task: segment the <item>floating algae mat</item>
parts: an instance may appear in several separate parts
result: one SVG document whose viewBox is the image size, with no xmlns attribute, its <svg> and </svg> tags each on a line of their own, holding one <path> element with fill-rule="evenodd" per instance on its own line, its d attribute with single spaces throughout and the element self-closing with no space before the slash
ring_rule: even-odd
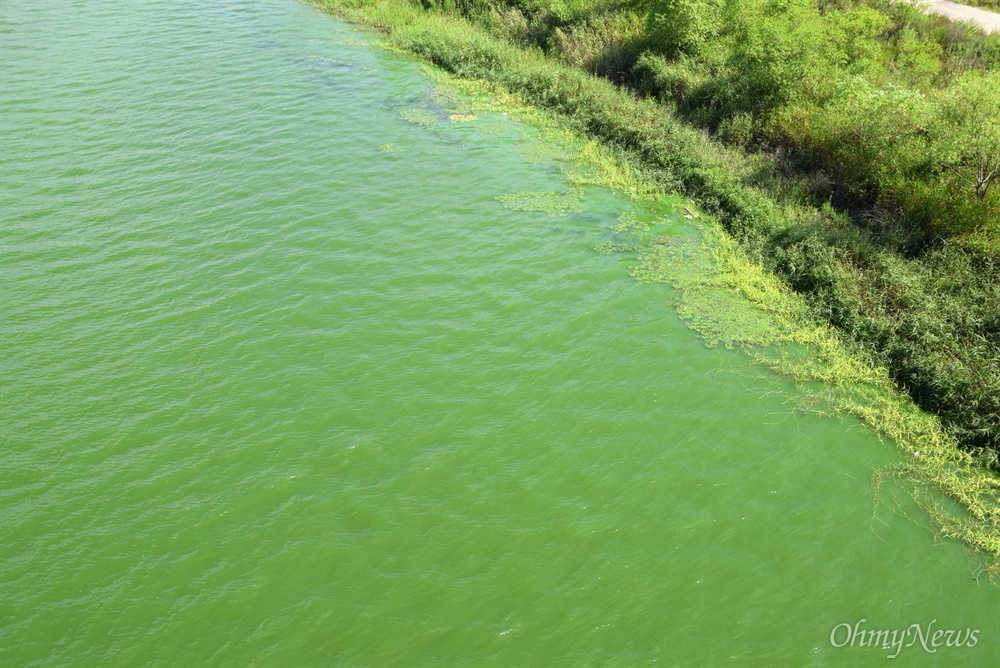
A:
<svg viewBox="0 0 1000 668">
<path fill-rule="evenodd" d="M 372 37 L 290 0 L 79 3 L 73 7 L 14 0 L 2 3 L 2 293 L 0 660 L 4 666 L 184 665 L 882 665 L 894 650 L 844 638 L 845 630 L 961 630 L 962 646 L 904 645 L 895 660 L 910 665 L 992 665 L 1000 647 L 995 617 L 1000 598 L 977 557 L 958 541 L 935 539 L 928 513 L 913 504 L 903 468 L 927 461 L 926 452 L 905 458 L 862 426 L 863 387 L 851 391 L 858 410 L 826 417 L 837 367 L 818 366 L 800 386 L 767 368 L 826 344 L 802 335 L 795 311 L 684 211 L 682 200 L 655 193 L 598 148 L 549 127 L 513 102 L 469 89 L 447 94 L 418 64 L 371 47 Z M 516 193 L 559 193 L 560 215 L 496 199 Z M 765 344 L 746 304 L 787 327 L 788 342 Z M 565 160 L 525 161 L 524 144 L 551 140 Z M 706 303 L 702 288 L 715 296 L 704 324 L 688 314 Z M 433 123 L 408 123 L 406 109 L 426 109 Z M 944 513 L 951 509 L 929 491 L 917 500 Z M 883 473 L 875 506 L 871 474 Z"/>
<path fill-rule="evenodd" d="M 582 208 L 580 190 L 570 190 L 563 192 L 536 192 L 516 193 L 499 196 L 495 198 L 507 207 L 515 211 L 536 211 L 546 213 L 553 217 L 564 216 L 574 212 L 579 212 Z"/>
<path fill-rule="evenodd" d="M 409 122 L 414 124 L 426 126 L 435 124 L 438 120 L 437 116 L 433 112 L 426 108 L 419 107 L 404 110 L 400 112 L 400 117 Z"/>
</svg>

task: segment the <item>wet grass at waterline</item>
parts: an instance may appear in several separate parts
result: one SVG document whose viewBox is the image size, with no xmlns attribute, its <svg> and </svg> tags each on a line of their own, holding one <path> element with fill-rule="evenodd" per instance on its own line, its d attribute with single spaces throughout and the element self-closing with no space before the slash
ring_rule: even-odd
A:
<svg viewBox="0 0 1000 668">
<path fill-rule="evenodd" d="M 715 225 L 706 225 L 701 242 L 688 239 L 653 239 L 639 252 L 640 262 L 633 273 L 638 279 L 666 282 L 678 289 L 678 311 L 710 344 L 744 348 L 761 364 L 796 382 L 798 392 L 794 399 L 803 409 L 829 413 L 841 411 L 855 415 L 881 435 L 894 440 L 902 454 L 901 464 L 875 472 L 872 479 L 877 505 L 882 485 L 889 479 L 912 484 L 912 496 L 929 514 L 939 535 L 963 541 L 985 558 L 983 567 L 995 584 L 1000 573 L 1000 480 L 953 440 L 943 429 L 938 418 L 919 409 L 895 385 L 884 368 L 877 367 L 851 351 L 833 327 L 815 322 L 803 301 L 779 280 L 748 260 L 733 240 Z"/>
<path fill-rule="evenodd" d="M 658 115 L 655 106 L 624 96 L 610 84 L 544 61 L 542 55 L 495 42 L 464 21 L 437 14 L 427 14 L 405 3 L 315 3 L 387 32 L 386 47 L 421 56 L 453 73 L 428 72 L 465 93 L 461 100 L 450 100 L 453 114 L 472 115 L 493 111 L 514 114 L 536 126 L 554 150 L 538 152 L 537 161 L 556 160 L 571 185 L 597 185 L 627 194 L 641 203 L 647 215 L 624 214 L 597 251 L 635 254 L 633 274 L 638 280 L 668 283 L 676 289 L 678 312 L 709 344 L 745 349 L 762 365 L 796 381 L 802 410 L 825 412 L 846 411 L 898 445 L 903 462 L 872 476 L 876 503 L 885 498 L 885 482 L 898 479 L 930 516 L 939 535 L 963 541 L 980 557 L 992 582 L 1000 579 L 1000 480 L 971 453 L 964 450 L 936 416 L 921 411 L 897 386 L 888 371 L 833 327 L 816 318 L 815 307 L 759 262 L 763 236 L 754 232 L 756 226 L 771 226 L 806 212 L 783 207 L 758 190 L 740 186 L 738 176 L 704 167 L 705 160 L 718 167 L 732 157 L 701 135 Z M 516 193 L 499 198 L 509 208 L 562 215 L 574 207 L 572 190 L 565 193 Z M 695 237 L 663 234 L 658 224 L 666 218 L 698 220 L 700 234 Z M 663 193 L 678 191 L 697 194 L 704 215 Z M 535 104 L 556 110 L 558 116 L 538 109 Z M 734 172 L 745 167 L 733 161 Z"/>
</svg>

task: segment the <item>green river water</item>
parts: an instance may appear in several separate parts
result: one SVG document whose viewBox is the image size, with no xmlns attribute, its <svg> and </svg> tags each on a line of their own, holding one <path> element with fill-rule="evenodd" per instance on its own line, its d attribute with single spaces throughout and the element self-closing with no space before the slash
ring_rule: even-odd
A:
<svg viewBox="0 0 1000 668">
<path fill-rule="evenodd" d="M 596 252 L 621 213 L 649 214 L 608 190 L 584 190 L 581 210 L 562 217 L 505 208 L 497 196 L 567 189 L 558 163 L 523 160 L 535 132 L 499 112 L 456 123 L 418 64 L 374 49 L 369 36 L 293 0 L 66 1 L 6 0 L 0 5 L 2 73 L 2 504 L 0 662 L 5 666 L 689 665 L 693 666 L 1000 665 L 1000 590 L 987 583 L 962 545 L 935 540 L 923 515 L 906 504 L 873 512 L 871 473 L 900 456 L 853 420 L 798 413 L 782 393 L 792 391 L 737 354 L 707 348 L 672 310 L 670 288 L 629 278 L 630 257 Z M 889 649 L 842 645 L 846 627 L 862 621 L 861 629 L 978 629 L 975 646 Z"/>
</svg>

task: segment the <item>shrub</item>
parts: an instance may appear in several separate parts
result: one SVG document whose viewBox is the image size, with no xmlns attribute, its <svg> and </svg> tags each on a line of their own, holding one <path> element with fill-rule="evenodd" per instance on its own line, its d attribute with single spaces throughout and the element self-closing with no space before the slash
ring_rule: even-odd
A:
<svg viewBox="0 0 1000 668">
<path fill-rule="evenodd" d="M 558 28 L 554 31 L 551 41 L 552 46 L 566 62 L 603 76 L 617 80 L 624 78 L 631 70 L 644 47 L 644 31 L 641 19 L 631 12 L 617 12 L 595 17 L 562 29 Z"/>
<path fill-rule="evenodd" d="M 942 69 L 943 49 L 937 41 L 921 39 L 914 29 L 907 27 L 898 33 L 893 43 L 893 51 L 892 68 L 898 79 L 912 86 L 919 88 L 927 88 Z"/>
<path fill-rule="evenodd" d="M 969 186 L 964 192 L 973 194 L 978 201 L 985 201 L 1000 178 L 1000 70 L 994 70 L 986 74 L 973 71 L 967 72 L 960 80 L 941 95 L 940 104 L 943 123 L 939 149 L 947 168 L 959 172 Z"/>
<path fill-rule="evenodd" d="M 929 132 L 934 120 L 933 108 L 924 95 L 919 92 L 890 85 L 884 88 L 875 87 L 862 77 L 848 77 L 840 82 L 832 100 L 825 105 L 799 109 L 800 115 L 787 114 L 782 118 L 786 140 L 797 149 L 808 163 L 815 166 L 822 165 L 840 184 L 839 193 L 845 204 L 860 206 L 875 204 L 891 210 L 897 209 L 902 201 L 900 195 L 910 181 L 919 177 L 921 171 L 933 171 Z"/>
<path fill-rule="evenodd" d="M 702 82 L 702 77 L 696 70 L 696 64 L 684 56 L 672 62 L 662 56 L 647 51 L 638 58 L 632 70 L 634 86 L 643 93 L 664 100 L 671 100 L 678 103 L 683 102 L 688 94 Z"/>
<path fill-rule="evenodd" d="M 813 88 L 812 97 L 829 89 L 836 78 L 836 55 L 830 47 L 830 41 L 816 6 L 808 0 L 760 0 L 731 4 L 727 20 L 732 34 L 732 49 L 727 63 L 729 70 L 725 103 L 731 116 L 741 111 L 750 113 L 759 120 L 765 119 L 775 110 Z"/>
<path fill-rule="evenodd" d="M 754 142 L 756 131 L 756 127 L 752 116 L 745 112 L 740 112 L 733 116 L 724 120 L 719 126 L 717 132 L 720 139 L 728 144 L 744 147 L 749 145 Z"/>
<path fill-rule="evenodd" d="M 667 55 L 675 55 L 680 53 L 697 54 L 711 38 L 717 35 L 722 25 L 722 0 L 656 0 L 649 15 L 647 33 L 653 45 Z"/>
</svg>

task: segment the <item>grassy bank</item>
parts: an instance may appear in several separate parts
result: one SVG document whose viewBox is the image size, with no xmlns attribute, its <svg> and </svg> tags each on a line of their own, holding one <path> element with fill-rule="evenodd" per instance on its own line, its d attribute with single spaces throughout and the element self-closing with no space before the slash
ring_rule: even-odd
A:
<svg viewBox="0 0 1000 668">
<path fill-rule="evenodd" d="M 964 206 L 962 219 L 920 218 L 936 195 L 948 208 L 952 191 L 923 190 L 923 200 L 884 195 L 878 178 L 936 183 L 931 172 L 876 171 L 874 188 L 843 189 L 838 179 L 822 179 L 823 156 L 802 156 L 783 135 L 782 118 L 793 118 L 800 96 L 753 113 L 717 115 L 719 97 L 686 102 L 695 90 L 711 89 L 711 78 L 694 81 L 678 99 L 667 84 L 692 55 L 684 50 L 664 50 L 651 6 L 534 3 L 531 7 L 467 2 L 436 9 L 400 1 L 317 0 L 317 4 L 383 30 L 394 47 L 416 54 L 463 79 L 485 81 L 553 113 L 576 132 L 596 140 L 641 183 L 691 196 L 726 232 L 709 234 L 700 254 L 712 256 L 711 267 L 683 254 L 691 250 L 655 244 L 643 255 L 641 278 L 667 281 L 702 299 L 738 287 L 771 319 L 758 327 L 773 338 L 720 340 L 729 344 L 808 343 L 816 356 L 797 360 L 756 351 L 762 361 L 801 380 L 822 380 L 831 393 L 816 400 L 857 413 L 908 450 L 912 457 L 892 473 L 922 481 L 917 499 L 931 511 L 942 533 L 963 539 L 991 558 L 994 574 L 1000 559 L 1000 481 L 977 463 L 996 467 L 1000 443 L 1000 279 L 995 192 Z M 982 64 L 957 68 L 951 80 L 972 87 L 996 70 L 988 54 Z M 872 126 L 856 140 L 862 148 L 900 122 Z M 894 388 L 899 387 L 938 418 L 915 412 Z M 899 167 L 897 139 L 885 148 L 886 165 Z M 879 91 L 861 88 L 872 99 L 897 95 L 887 81 Z M 703 267 L 704 275 L 677 274 L 678 266 Z M 944 497 L 959 501 L 965 512 L 952 513 Z M 947 155 L 939 159 L 938 171 L 953 167 Z M 730 76 L 721 66 L 713 74 L 721 81 Z M 710 336 L 711 322 L 694 325 Z M 940 101 L 935 109 L 943 113 L 952 108 Z"/>
</svg>

